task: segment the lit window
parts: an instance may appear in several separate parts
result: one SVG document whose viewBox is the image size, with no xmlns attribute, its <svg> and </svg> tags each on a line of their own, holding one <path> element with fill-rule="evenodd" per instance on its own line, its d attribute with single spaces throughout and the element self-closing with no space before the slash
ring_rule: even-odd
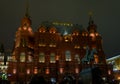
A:
<svg viewBox="0 0 120 84">
<path fill-rule="evenodd" d="M 23 27 L 24 30 L 28 29 L 26 28 L 28 27 Z"/>
<path fill-rule="evenodd" d="M 46 30 L 44 26 L 42 27 L 40 27 L 39 32 L 43 33 L 47 31 Z"/>
<path fill-rule="evenodd" d="M 64 68 L 60 68 L 60 72 L 62 75 L 63 71 Z"/>
<path fill-rule="evenodd" d="M 37 74 L 38 72 L 38 70 L 36 66 L 34 69 L 34 74 Z"/>
<path fill-rule="evenodd" d="M 49 68 L 46 68 L 46 74 L 49 74 L 50 72 Z"/>
<path fill-rule="evenodd" d="M 96 34 L 92 33 L 89 35 L 94 38 L 96 36 L 94 35 Z"/>
<path fill-rule="evenodd" d="M 16 74 L 16 69 L 13 69 L 13 74 Z"/>
<path fill-rule="evenodd" d="M 33 58 L 30 54 L 28 57 L 28 62 L 32 62 L 33 60 Z"/>
<path fill-rule="evenodd" d="M 25 62 L 25 53 L 23 51 L 20 55 L 20 62 Z"/>
<path fill-rule="evenodd" d="M 44 53 L 40 53 L 39 56 L 39 62 L 44 63 L 45 61 L 45 54 Z"/>
<path fill-rule="evenodd" d="M 79 74 L 77 73 L 79 73 L 79 69 L 77 68 L 75 68 L 75 73 Z"/>
<path fill-rule="evenodd" d="M 76 59 L 79 65 L 80 63 L 80 59 L 78 54 L 75 55 L 75 61 Z"/>
<path fill-rule="evenodd" d="M 81 47 L 79 45 L 75 45 L 74 48 L 79 49 Z"/>
<path fill-rule="evenodd" d="M 56 62 L 55 57 L 55 53 L 51 53 L 50 56 L 50 63 L 55 63 Z"/>
<path fill-rule="evenodd" d="M 56 59 L 57 60 L 59 60 L 59 56 L 57 54 Z"/>
<path fill-rule="evenodd" d="M 16 57 L 14 56 L 12 56 L 12 60 L 15 62 L 16 61 Z"/>
<path fill-rule="evenodd" d="M 30 74 L 30 69 L 27 69 L 27 74 Z"/>
<path fill-rule="evenodd" d="M 94 58 L 95 65 L 96 64 L 98 64 L 98 60 L 99 62 L 98 57 L 95 53 Z"/>
<path fill-rule="evenodd" d="M 31 32 L 32 32 L 32 30 L 29 26 L 28 31 Z"/>
<path fill-rule="evenodd" d="M 49 32 L 52 33 L 56 33 L 56 29 L 54 28 L 55 27 L 51 28 Z"/>
<path fill-rule="evenodd" d="M 71 52 L 70 51 L 66 51 L 65 53 L 66 61 L 71 61 Z"/>
<path fill-rule="evenodd" d="M 111 70 L 108 70 L 108 74 L 111 75 Z"/>
</svg>

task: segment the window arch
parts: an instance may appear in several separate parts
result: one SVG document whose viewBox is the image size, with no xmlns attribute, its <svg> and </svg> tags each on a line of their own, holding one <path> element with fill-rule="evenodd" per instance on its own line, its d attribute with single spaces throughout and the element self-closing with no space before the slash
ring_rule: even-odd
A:
<svg viewBox="0 0 120 84">
<path fill-rule="evenodd" d="M 42 51 L 40 54 L 39 52 L 39 62 L 44 63 L 45 61 L 45 55 Z"/>
<path fill-rule="evenodd" d="M 79 65 L 80 63 L 80 59 L 78 54 L 75 55 L 75 61 L 76 59 Z"/>
<path fill-rule="evenodd" d="M 28 52 L 28 62 L 33 62 L 33 59 L 32 52 Z"/>
<path fill-rule="evenodd" d="M 65 60 L 67 61 L 71 61 L 71 53 L 68 49 L 65 53 Z"/>
<path fill-rule="evenodd" d="M 55 61 L 55 53 L 51 53 L 50 56 L 50 63 L 55 63 L 56 59 Z"/>
<path fill-rule="evenodd" d="M 20 62 L 25 62 L 25 52 L 21 52 L 20 55 Z"/>
</svg>

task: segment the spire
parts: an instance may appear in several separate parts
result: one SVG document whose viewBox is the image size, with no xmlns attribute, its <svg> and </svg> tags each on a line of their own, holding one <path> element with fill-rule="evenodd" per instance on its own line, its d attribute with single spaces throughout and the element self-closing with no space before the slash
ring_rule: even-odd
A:
<svg viewBox="0 0 120 84">
<path fill-rule="evenodd" d="M 31 25 L 31 21 L 29 13 L 29 3 L 28 2 L 30 1 L 26 0 L 26 6 L 25 15 L 21 22 L 21 25 L 22 27 L 25 26 L 29 27 Z"/>
<path fill-rule="evenodd" d="M 92 31 L 96 32 L 96 30 L 97 26 L 94 24 L 93 17 L 93 13 L 91 12 L 89 12 L 89 24 L 88 28 L 87 28 L 89 32 L 94 32 Z"/>
<path fill-rule="evenodd" d="M 30 17 L 29 14 L 29 2 L 30 1 L 26 0 L 26 9 L 25 16 L 29 18 Z"/>
<path fill-rule="evenodd" d="M 89 25 L 93 24 L 94 22 L 92 16 L 93 18 L 93 13 L 91 12 L 89 12 Z"/>
</svg>

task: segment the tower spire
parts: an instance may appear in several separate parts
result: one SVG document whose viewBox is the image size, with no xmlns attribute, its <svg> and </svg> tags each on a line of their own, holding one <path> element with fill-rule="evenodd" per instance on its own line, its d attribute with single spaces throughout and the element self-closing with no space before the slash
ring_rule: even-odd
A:
<svg viewBox="0 0 120 84">
<path fill-rule="evenodd" d="M 21 22 L 21 25 L 22 27 L 25 26 L 29 27 L 31 25 L 31 21 L 29 13 L 29 0 L 26 0 L 25 9 L 25 15 Z"/>
<path fill-rule="evenodd" d="M 25 9 L 26 13 L 25 11 L 25 16 L 29 18 L 30 17 L 29 14 L 29 0 L 26 0 L 26 11 Z"/>
<path fill-rule="evenodd" d="M 93 13 L 91 12 L 89 12 L 89 25 L 93 24 L 94 23 L 93 18 L 92 19 Z"/>
</svg>

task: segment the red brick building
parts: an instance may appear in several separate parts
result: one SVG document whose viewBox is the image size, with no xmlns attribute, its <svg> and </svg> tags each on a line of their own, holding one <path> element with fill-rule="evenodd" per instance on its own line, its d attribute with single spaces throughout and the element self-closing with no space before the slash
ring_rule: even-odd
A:
<svg viewBox="0 0 120 84">
<path fill-rule="evenodd" d="M 90 16 L 88 27 L 89 28 L 83 28 L 78 25 L 67 23 L 49 22 L 45 22 L 40 25 L 36 32 L 33 32 L 31 26 L 31 21 L 27 13 L 23 19 L 22 18 L 21 24 L 17 31 L 16 32 L 15 36 L 16 34 L 12 56 L 12 61 L 9 62 L 8 70 L 8 74 L 10 74 L 9 79 L 9 80 L 14 81 L 29 81 L 34 74 L 39 74 L 45 78 L 47 80 L 51 80 L 53 79 L 58 81 L 62 81 L 65 76 L 68 75 L 74 77 L 77 81 L 79 77 L 79 75 L 83 67 L 81 62 L 82 58 L 85 57 L 87 45 L 91 51 L 94 47 L 97 51 L 98 52 L 94 54 L 94 60 L 90 63 L 95 64 L 106 64 L 106 59 L 102 46 L 102 39 L 101 35 L 97 32 L 97 27 L 94 23 Z"/>
</svg>

